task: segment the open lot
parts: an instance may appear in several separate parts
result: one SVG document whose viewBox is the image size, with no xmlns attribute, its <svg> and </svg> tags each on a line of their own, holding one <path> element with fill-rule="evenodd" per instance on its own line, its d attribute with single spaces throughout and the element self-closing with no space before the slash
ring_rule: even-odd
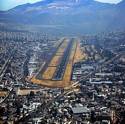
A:
<svg viewBox="0 0 125 124">
<path fill-rule="evenodd" d="M 0 91 L 0 97 L 5 97 L 7 95 L 7 91 Z"/>
</svg>

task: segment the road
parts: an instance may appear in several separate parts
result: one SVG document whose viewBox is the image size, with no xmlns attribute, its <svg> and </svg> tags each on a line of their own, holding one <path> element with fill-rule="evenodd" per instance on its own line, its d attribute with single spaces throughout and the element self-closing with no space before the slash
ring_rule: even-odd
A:
<svg viewBox="0 0 125 124">
<path fill-rule="evenodd" d="M 8 58 L 3 66 L 1 71 L 0 74 L 0 83 L 2 80 L 3 76 L 4 76 L 9 64 L 10 64 L 11 61 L 14 55 L 15 50 L 14 49 Z"/>
</svg>

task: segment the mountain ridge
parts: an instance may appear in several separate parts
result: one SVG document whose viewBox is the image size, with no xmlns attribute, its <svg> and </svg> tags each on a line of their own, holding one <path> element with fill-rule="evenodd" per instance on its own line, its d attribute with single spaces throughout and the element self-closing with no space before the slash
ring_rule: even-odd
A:
<svg viewBox="0 0 125 124">
<path fill-rule="evenodd" d="M 0 16 L 0 22 L 18 23 L 23 24 L 43 25 L 52 25 L 59 29 L 62 33 L 65 30 L 72 32 L 72 30 L 76 31 L 77 33 L 93 31 L 91 32 L 98 32 L 108 30 L 120 29 L 125 27 L 125 16 L 123 12 L 124 10 L 125 12 L 125 0 L 124 0 L 117 4 L 102 3 L 97 1 L 91 0 L 78 0 L 80 1 L 72 0 L 45 0 L 33 4 L 29 4 L 29 3 L 22 5 L 18 6 L 3 13 L 1 11 Z M 56 26 L 58 25 L 62 26 L 60 27 Z M 55 29 L 52 30 L 55 31 Z"/>
</svg>

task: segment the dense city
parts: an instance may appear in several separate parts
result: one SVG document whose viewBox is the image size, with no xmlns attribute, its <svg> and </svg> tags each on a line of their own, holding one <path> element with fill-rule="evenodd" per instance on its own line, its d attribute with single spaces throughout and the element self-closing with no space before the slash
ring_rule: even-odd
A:
<svg viewBox="0 0 125 124">
<path fill-rule="evenodd" d="M 125 31 L 117 32 L 102 33 L 95 35 L 89 35 L 81 36 L 77 38 L 80 42 L 80 49 L 84 56 L 81 60 L 75 62 L 72 66 L 71 77 L 70 75 L 71 85 L 64 87 L 54 87 L 52 88 L 41 85 L 43 84 L 34 83 L 31 79 L 40 72 L 41 74 L 41 69 L 44 68 L 46 63 L 50 62 L 50 58 L 52 58 L 53 54 L 65 37 L 61 37 L 49 36 L 38 32 L 34 32 L 14 30 L 8 31 L 0 31 L 0 124 L 124 124 L 125 122 Z M 68 61 L 68 58 L 70 58 L 70 53 L 67 52 L 74 48 L 70 48 L 70 42 L 67 48 L 64 52 L 65 57 L 61 56 L 62 58 L 54 79 L 62 78 L 62 73 L 66 70 L 66 66 L 64 69 L 60 68 L 66 64 L 61 61 Z M 57 75 L 61 75 L 60 77 Z"/>
</svg>

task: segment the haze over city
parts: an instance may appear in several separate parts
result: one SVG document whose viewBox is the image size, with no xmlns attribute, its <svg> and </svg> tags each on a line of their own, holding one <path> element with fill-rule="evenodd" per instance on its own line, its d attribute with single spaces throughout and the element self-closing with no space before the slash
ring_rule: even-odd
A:
<svg viewBox="0 0 125 124">
<path fill-rule="evenodd" d="M 125 0 L 47 0 L 1 0 L 0 3 L 0 77 L 0 124 L 125 124 L 125 13 Z"/>
</svg>

